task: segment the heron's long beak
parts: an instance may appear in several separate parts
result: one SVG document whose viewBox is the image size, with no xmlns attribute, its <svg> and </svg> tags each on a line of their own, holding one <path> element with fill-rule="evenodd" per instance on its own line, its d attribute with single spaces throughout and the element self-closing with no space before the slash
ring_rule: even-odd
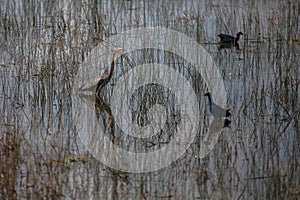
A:
<svg viewBox="0 0 300 200">
<path fill-rule="evenodd" d="M 124 48 L 117 48 L 113 50 L 112 59 L 113 60 L 116 52 L 120 50 L 124 50 Z"/>
</svg>

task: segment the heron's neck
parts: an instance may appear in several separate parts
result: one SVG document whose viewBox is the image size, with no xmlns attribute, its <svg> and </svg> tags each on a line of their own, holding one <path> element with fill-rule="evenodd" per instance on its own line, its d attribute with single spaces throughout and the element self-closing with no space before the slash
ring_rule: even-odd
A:
<svg viewBox="0 0 300 200">
<path fill-rule="evenodd" d="M 108 78 L 109 81 L 111 79 L 114 68 L 114 59 L 116 52 L 116 50 L 115 50 L 112 55 L 112 59 L 109 73 Z"/>
<path fill-rule="evenodd" d="M 111 79 L 114 68 L 114 61 L 113 59 L 110 67 L 110 70 L 108 76 L 109 81 Z"/>
<path fill-rule="evenodd" d="M 240 34 L 237 34 L 237 36 L 235 40 L 237 42 L 240 38 Z"/>
</svg>

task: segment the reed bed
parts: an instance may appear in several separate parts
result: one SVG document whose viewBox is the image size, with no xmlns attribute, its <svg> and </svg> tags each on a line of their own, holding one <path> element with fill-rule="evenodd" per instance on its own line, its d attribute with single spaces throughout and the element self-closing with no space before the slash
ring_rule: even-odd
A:
<svg viewBox="0 0 300 200">
<path fill-rule="evenodd" d="M 190 199 L 200 198 L 207 199 L 296 199 L 300 194 L 299 186 L 300 144 L 300 96 L 299 21 L 300 5 L 298 1 L 272 1 L 268 2 L 242 1 L 231 5 L 231 1 L 114 1 L 88 0 L 52 2 L 31 0 L 27 2 L 16 1 L 0 2 L 0 88 L 0 199 L 70 199 L 101 198 L 116 199 L 120 198 L 139 199 L 169 198 Z M 154 172 L 141 174 L 130 174 L 110 169 L 99 162 L 86 150 L 78 136 L 78 129 L 72 118 L 72 89 L 77 72 L 93 48 L 98 45 L 110 46 L 106 39 L 120 31 L 149 26 L 160 26 L 180 31 L 197 40 L 213 57 L 223 75 L 228 95 L 228 102 L 232 111 L 231 128 L 222 134 L 217 144 L 210 154 L 203 159 L 198 159 L 199 145 L 196 139 L 184 156 L 166 168 Z M 240 30 L 245 34 L 240 43 L 240 49 L 219 49 L 217 36 L 220 32 L 235 34 Z M 141 94 L 150 96 L 157 92 L 165 91 L 161 88 L 157 87 L 148 90 L 144 88 L 136 93 L 134 105 L 144 110 L 138 119 L 140 124 L 147 123 L 147 107 L 152 106 L 151 98 L 146 101 L 139 99 Z M 204 111 L 205 100 L 202 94 L 206 87 L 202 79 L 198 78 L 193 83 Z M 139 63 L 134 56 L 142 55 L 133 53 L 128 56 L 133 63 Z M 104 99 L 109 101 L 110 89 L 104 91 Z M 114 82 L 122 72 L 121 68 L 114 76 Z M 117 63 L 128 62 L 118 58 Z M 162 57 L 167 55 L 160 51 Z M 203 126 L 200 132 L 206 131 Z"/>
</svg>

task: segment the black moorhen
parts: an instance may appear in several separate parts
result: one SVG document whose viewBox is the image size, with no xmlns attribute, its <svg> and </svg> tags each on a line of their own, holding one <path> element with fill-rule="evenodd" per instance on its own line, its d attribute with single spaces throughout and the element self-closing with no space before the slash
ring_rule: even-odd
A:
<svg viewBox="0 0 300 200">
<path fill-rule="evenodd" d="M 230 35 L 223 34 L 219 34 L 218 37 L 220 37 L 221 41 L 219 42 L 226 43 L 237 43 L 240 38 L 240 35 L 244 35 L 243 34 L 242 32 L 238 32 L 236 35 L 236 37 L 234 37 Z"/>
<path fill-rule="evenodd" d="M 218 105 L 213 102 L 211 96 L 210 92 L 206 91 L 208 92 L 204 92 L 206 93 L 203 95 L 208 97 L 209 109 L 210 112 L 214 117 L 215 118 L 211 125 L 213 128 L 212 130 L 219 130 L 220 126 L 220 122 L 222 126 L 223 127 L 221 128 L 230 127 L 231 121 L 231 120 L 227 118 L 231 116 L 230 109 L 224 109 Z"/>
</svg>

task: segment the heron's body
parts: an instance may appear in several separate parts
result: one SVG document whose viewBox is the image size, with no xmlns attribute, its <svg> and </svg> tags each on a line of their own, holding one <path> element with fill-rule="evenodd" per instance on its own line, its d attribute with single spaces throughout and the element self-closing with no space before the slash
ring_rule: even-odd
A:
<svg viewBox="0 0 300 200">
<path fill-rule="evenodd" d="M 100 79 L 103 79 L 103 77 L 98 77 L 89 81 L 81 87 L 80 88 L 79 90 L 82 92 L 88 91 L 95 92 L 97 87 L 98 82 L 102 80 Z"/>
<path fill-rule="evenodd" d="M 98 77 L 92 80 L 80 88 L 80 91 L 94 91 L 97 98 L 99 96 L 100 92 L 105 85 L 107 85 L 110 80 L 111 80 L 114 68 L 114 61 L 115 53 L 120 50 L 123 50 L 123 48 L 118 48 L 114 50 L 112 55 L 112 59 L 108 75 L 104 77 Z"/>
<path fill-rule="evenodd" d="M 109 73 L 107 77 L 100 78 L 97 84 L 96 91 L 95 95 L 97 96 L 95 97 L 99 96 L 101 89 L 111 80 L 113 71 L 114 69 L 114 61 L 115 53 L 120 50 L 123 50 L 123 48 L 118 48 L 114 50 L 112 56 L 112 61 L 110 67 Z"/>
</svg>

